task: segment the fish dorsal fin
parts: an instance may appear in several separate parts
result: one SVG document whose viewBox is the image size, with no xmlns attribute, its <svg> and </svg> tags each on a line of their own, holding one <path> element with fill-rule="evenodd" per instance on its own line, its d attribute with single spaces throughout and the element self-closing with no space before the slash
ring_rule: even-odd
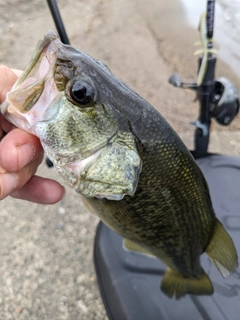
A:
<svg viewBox="0 0 240 320">
<path fill-rule="evenodd" d="M 224 228 L 220 221 L 216 218 L 215 224 L 212 237 L 205 251 L 211 260 L 215 265 L 224 278 L 231 273 L 235 271 L 238 265 L 238 259 L 237 252 L 235 248 L 234 244 L 231 238 Z"/>
<path fill-rule="evenodd" d="M 155 258 L 155 256 L 153 255 L 148 251 L 141 246 L 127 239 L 124 239 L 123 242 L 123 247 L 127 250 L 136 252 L 146 255 L 150 256 Z"/>
</svg>

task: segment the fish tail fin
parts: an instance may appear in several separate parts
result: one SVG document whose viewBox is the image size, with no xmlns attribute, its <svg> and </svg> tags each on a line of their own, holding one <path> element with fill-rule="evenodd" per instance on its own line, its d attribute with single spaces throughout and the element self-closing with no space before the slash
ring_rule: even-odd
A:
<svg viewBox="0 0 240 320">
<path fill-rule="evenodd" d="M 213 232 L 212 237 L 205 251 L 217 268 L 224 278 L 231 273 L 235 271 L 238 265 L 238 257 L 236 249 L 233 242 L 231 238 L 224 228 L 220 221 L 216 217 L 216 220 Z"/>
<path fill-rule="evenodd" d="M 167 296 L 171 297 L 175 296 L 177 299 L 187 294 L 205 295 L 209 295 L 213 294 L 214 289 L 212 284 L 207 274 L 202 270 L 202 274 L 197 277 L 187 278 L 178 272 L 169 268 L 165 271 L 161 285 L 161 289 Z"/>
</svg>

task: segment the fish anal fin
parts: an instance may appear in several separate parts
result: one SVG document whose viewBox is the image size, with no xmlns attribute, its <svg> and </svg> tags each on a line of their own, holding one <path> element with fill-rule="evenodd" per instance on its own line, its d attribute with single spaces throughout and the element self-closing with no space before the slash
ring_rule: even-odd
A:
<svg viewBox="0 0 240 320">
<path fill-rule="evenodd" d="M 187 294 L 204 295 L 211 295 L 214 291 L 213 286 L 207 274 L 202 270 L 202 274 L 197 277 L 187 278 L 178 272 L 169 268 L 168 268 L 165 273 L 161 284 L 161 288 L 164 293 L 171 298 L 175 296 L 176 300 Z"/>
<path fill-rule="evenodd" d="M 155 258 L 155 256 L 153 255 L 141 246 L 127 239 L 124 239 L 123 242 L 123 247 L 128 250 L 131 251 L 140 253 L 146 255 L 150 256 Z"/>
<path fill-rule="evenodd" d="M 211 260 L 215 265 L 224 278 L 231 273 L 235 271 L 238 265 L 238 257 L 236 249 L 233 242 L 231 238 L 224 228 L 220 221 L 216 218 L 215 224 L 211 239 L 205 251 Z"/>
</svg>

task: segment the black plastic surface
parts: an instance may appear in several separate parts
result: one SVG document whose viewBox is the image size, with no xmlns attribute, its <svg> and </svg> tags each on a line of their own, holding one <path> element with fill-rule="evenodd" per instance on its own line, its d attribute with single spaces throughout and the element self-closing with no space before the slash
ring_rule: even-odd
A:
<svg viewBox="0 0 240 320">
<path fill-rule="evenodd" d="M 225 279 L 221 276 L 216 268 L 209 260 L 204 253 L 201 260 L 203 268 L 209 275 L 213 283 L 215 292 L 212 296 L 200 296 L 188 295 L 178 300 L 168 298 L 160 291 L 160 283 L 166 266 L 157 259 L 147 257 L 137 253 L 126 251 L 122 246 L 122 238 L 100 222 L 97 231 L 94 252 L 94 259 L 97 276 L 102 296 L 109 318 L 116 320 L 169 320 L 181 319 L 186 320 L 234 320 L 240 319 L 240 268 L 232 275 Z M 223 223 L 233 239 L 240 257 L 240 159 L 235 157 L 216 155 L 212 155 L 197 160 L 208 182 L 214 208 L 219 220 Z"/>
</svg>

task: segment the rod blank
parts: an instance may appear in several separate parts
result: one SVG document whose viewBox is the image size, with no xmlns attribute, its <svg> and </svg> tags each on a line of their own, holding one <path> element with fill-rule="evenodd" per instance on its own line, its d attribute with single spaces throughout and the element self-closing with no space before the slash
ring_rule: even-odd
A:
<svg viewBox="0 0 240 320">
<path fill-rule="evenodd" d="M 55 0 L 47 0 L 48 5 L 52 15 L 54 22 L 61 40 L 64 44 L 70 44 L 62 19 L 59 11 L 58 6 Z"/>
</svg>

